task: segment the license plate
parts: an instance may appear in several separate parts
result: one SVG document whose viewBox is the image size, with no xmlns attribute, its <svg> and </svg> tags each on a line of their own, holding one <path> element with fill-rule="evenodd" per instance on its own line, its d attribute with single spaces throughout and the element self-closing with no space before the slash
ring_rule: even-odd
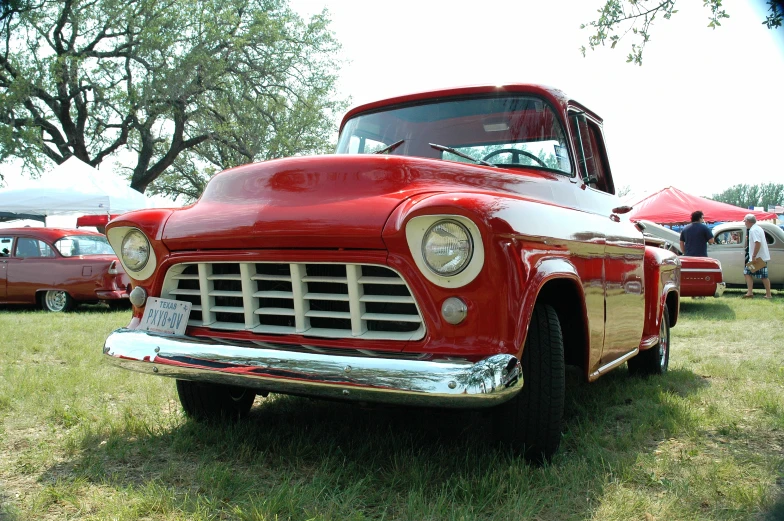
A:
<svg viewBox="0 0 784 521">
<path fill-rule="evenodd" d="M 192 305 L 190 302 L 172 300 L 152 297 L 147 300 L 144 314 L 140 324 L 137 329 L 177 335 L 183 335 L 187 326 L 188 319 Z"/>
</svg>

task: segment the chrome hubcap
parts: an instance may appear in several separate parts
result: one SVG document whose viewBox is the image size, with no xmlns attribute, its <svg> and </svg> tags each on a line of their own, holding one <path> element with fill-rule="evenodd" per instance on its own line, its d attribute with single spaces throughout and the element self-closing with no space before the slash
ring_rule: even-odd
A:
<svg viewBox="0 0 784 521">
<path fill-rule="evenodd" d="M 66 293 L 63 291 L 47 291 L 45 298 L 45 302 L 48 309 L 52 311 L 61 311 L 65 308 L 66 302 Z"/>
</svg>

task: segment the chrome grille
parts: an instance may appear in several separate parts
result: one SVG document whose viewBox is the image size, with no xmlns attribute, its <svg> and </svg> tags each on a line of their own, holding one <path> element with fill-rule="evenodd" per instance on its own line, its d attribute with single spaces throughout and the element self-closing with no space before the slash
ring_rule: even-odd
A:
<svg viewBox="0 0 784 521">
<path fill-rule="evenodd" d="M 405 340 L 421 339 L 425 332 L 421 315 L 408 287 L 400 275 L 388 267 L 375 265 L 312 263 L 251 263 L 217 262 L 213 263 L 184 263 L 173 266 L 167 273 L 161 297 L 192 302 L 189 325 L 221 330 L 247 331 L 271 334 L 298 334 L 312 337 Z"/>
</svg>

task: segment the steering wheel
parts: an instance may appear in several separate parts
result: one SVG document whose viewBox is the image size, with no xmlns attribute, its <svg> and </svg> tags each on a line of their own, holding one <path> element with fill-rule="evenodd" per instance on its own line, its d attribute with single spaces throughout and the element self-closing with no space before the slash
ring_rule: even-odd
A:
<svg viewBox="0 0 784 521">
<path fill-rule="evenodd" d="M 486 161 L 491 158 L 504 153 L 508 153 L 512 154 L 512 164 L 520 164 L 519 158 L 521 154 L 526 156 L 532 159 L 537 162 L 543 167 L 547 168 L 547 166 L 541 159 L 529 152 L 517 149 L 511 148 L 504 148 L 492 152 L 483 157 L 481 161 Z"/>
</svg>

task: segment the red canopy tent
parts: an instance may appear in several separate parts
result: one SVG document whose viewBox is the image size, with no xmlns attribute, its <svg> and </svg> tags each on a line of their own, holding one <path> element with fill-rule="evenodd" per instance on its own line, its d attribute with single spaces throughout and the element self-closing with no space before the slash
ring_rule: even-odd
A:
<svg viewBox="0 0 784 521">
<path fill-rule="evenodd" d="M 674 187 L 667 187 L 639 201 L 633 205 L 633 210 L 626 215 L 632 220 L 646 220 L 661 224 L 685 224 L 691 222 L 691 212 L 698 210 L 703 211 L 705 222 L 742 221 L 745 215 L 751 213 L 755 215 L 758 220 L 771 220 L 777 218 L 775 213 L 749 210 L 728 204 L 685 193 Z"/>
</svg>

